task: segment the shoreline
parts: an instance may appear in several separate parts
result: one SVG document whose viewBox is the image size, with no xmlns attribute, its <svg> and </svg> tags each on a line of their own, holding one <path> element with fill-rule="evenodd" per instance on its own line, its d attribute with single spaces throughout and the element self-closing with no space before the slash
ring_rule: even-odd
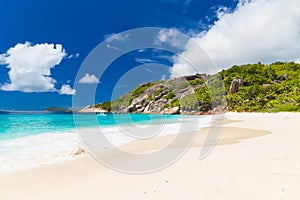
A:
<svg viewBox="0 0 300 200">
<path fill-rule="evenodd" d="M 218 198 L 225 199 L 266 199 L 270 198 L 295 199 L 300 193 L 297 189 L 300 183 L 300 148 L 298 144 L 300 137 L 297 133 L 298 124 L 300 119 L 300 113 L 285 113 L 272 114 L 268 113 L 225 113 L 226 117 L 232 122 L 224 124 L 222 138 L 212 152 L 204 160 L 199 160 L 199 154 L 205 133 L 197 133 L 197 137 L 192 147 L 188 149 L 186 153 L 173 164 L 154 173 L 139 175 L 133 175 L 117 172 L 102 165 L 88 155 L 84 155 L 79 159 L 6 174 L 0 174 L 0 199 L 7 199 L 90 199 L 206 199 L 214 199 Z M 141 153 L 146 153 L 155 149 L 160 148 L 173 139 L 177 135 L 167 135 L 147 141 L 135 141 L 123 146 L 124 150 Z M 181 148 L 180 146 L 174 146 L 169 150 Z"/>
<path fill-rule="evenodd" d="M 97 126 L 72 128 L 61 131 L 48 132 L 24 136 L 21 137 L 8 139 L 0 141 L 0 146 L 4 154 L 0 158 L 0 162 L 3 164 L 0 167 L 0 174 L 11 173 L 21 170 L 25 170 L 38 167 L 45 165 L 49 165 L 76 159 L 84 152 L 84 143 L 82 143 L 82 134 L 96 132 L 100 129 L 98 124 Z M 122 124 L 121 126 L 111 125 L 105 125 L 101 126 L 101 131 L 110 142 L 116 146 L 119 146 L 135 140 L 120 132 L 125 129 L 132 129 L 133 126 L 127 126 L 127 124 Z M 162 129 L 160 135 L 171 134 L 175 134 L 172 129 L 179 129 L 178 126 L 180 126 L 183 121 L 188 122 L 193 121 L 197 122 L 201 121 L 200 126 L 207 126 L 205 121 L 210 121 L 210 118 L 192 117 L 183 118 L 179 117 L 177 118 L 171 118 L 163 123 L 158 119 L 149 127 L 163 126 L 163 131 Z"/>
</svg>

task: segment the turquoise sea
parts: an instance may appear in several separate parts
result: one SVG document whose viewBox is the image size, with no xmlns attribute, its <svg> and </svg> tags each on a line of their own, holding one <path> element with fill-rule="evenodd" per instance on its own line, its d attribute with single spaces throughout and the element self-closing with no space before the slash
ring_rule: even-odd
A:
<svg viewBox="0 0 300 200">
<path fill-rule="evenodd" d="M 11 112 L 7 113 L 0 113 L 0 173 L 4 173 L 36 167 L 47 164 L 55 163 L 75 159 L 83 155 L 76 155 L 75 153 L 78 149 L 83 147 L 79 132 L 84 133 L 90 131 L 98 131 L 100 129 L 106 139 L 109 140 L 114 148 L 134 140 L 141 138 L 154 137 L 172 134 L 179 134 L 182 130 L 183 124 L 188 128 L 192 129 L 185 131 L 191 131 L 203 127 L 210 123 L 209 117 L 175 115 L 143 114 L 107 114 L 103 115 L 87 114 L 61 114 L 38 112 Z M 186 126 L 190 124 L 194 126 Z"/>
<path fill-rule="evenodd" d="M 172 123 L 181 118 L 180 115 L 138 114 L 106 114 L 102 115 L 88 114 L 76 114 L 76 119 L 78 122 L 75 126 L 74 118 L 72 114 L 61 114 L 38 112 L 16 113 L 10 112 L 12 113 L 5 113 L 0 114 L 0 140 L 13 139 L 27 136 L 53 132 L 54 133 L 65 131 L 75 130 L 75 128 L 84 128 L 101 126 L 104 127 L 112 127 L 116 125 L 152 124 L 159 123 Z"/>
</svg>

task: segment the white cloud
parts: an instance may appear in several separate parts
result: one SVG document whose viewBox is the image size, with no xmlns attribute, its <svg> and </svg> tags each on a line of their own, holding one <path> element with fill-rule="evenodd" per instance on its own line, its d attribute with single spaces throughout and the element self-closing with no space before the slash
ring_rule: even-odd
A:
<svg viewBox="0 0 300 200">
<path fill-rule="evenodd" d="M 8 69 L 10 69 L 8 73 L 9 77 L 9 82 L 2 85 L 0 90 L 10 91 L 33 92 L 43 92 L 56 91 L 55 86 L 56 80 L 51 77 L 51 69 L 58 65 L 66 55 L 65 51 L 60 44 L 46 44 L 48 43 L 32 45 L 30 42 L 26 42 L 23 44 L 19 43 L 13 47 L 8 50 L 5 54 L 0 54 L 0 64 L 6 64 Z"/>
<path fill-rule="evenodd" d="M 300 0 L 240 0 L 236 9 L 232 11 L 229 11 L 223 7 L 218 11 L 218 19 L 208 31 L 200 33 L 195 37 L 189 40 L 185 47 L 185 51 L 180 55 L 196 66 L 200 66 L 200 71 L 209 73 L 215 71 L 214 67 L 209 65 L 207 57 L 202 53 L 198 53 L 194 43 L 195 42 L 206 51 L 209 56 L 218 68 L 227 68 L 235 64 L 255 63 L 259 61 L 265 63 L 269 63 L 280 60 L 283 61 L 300 61 Z M 192 66 L 178 57 L 171 71 L 171 76 L 175 77 L 179 75 L 184 75 L 197 72 Z"/>
<path fill-rule="evenodd" d="M 119 46 L 119 42 L 127 41 L 130 36 L 129 34 L 115 33 L 112 34 L 107 35 L 104 37 L 107 44 L 106 45 L 107 48 L 114 49 L 119 51 L 120 49 L 116 46 Z"/>
<path fill-rule="evenodd" d="M 161 45 L 159 44 L 165 43 L 177 48 L 181 49 L 184 48 L 184 47 L 187 42 L 187 39 L 189 38 L 186 37 L 176 29 L 174 28 L 170 29 L 163 29 L 160 31 L 159 32 L 155 41 L 156 46 L 157 45 Z"/>
<path fill-rule="evenodd" d="M 120 49 L 116 47 L 109 44 L 107 44 L 106 47 L 109 48 L 114 49 L 120 51 Z"/>
<path fill-rule="evenodd" d="M 153 59 L 145 58 L 135 58 L 135 61 L 143 64 L 150 63 L 157 63 L 157 61 Z"/>
<path fill-rule="evenodd" d="M 59 94 L 66 95 L 75 95 L 76 94 L 76 90 L 71 88 L 70 85 L 65 84 L 63 85 L 62 86 L 60 90 L 59 89 Z"/>
<path fill-rule="evenodd" d="M 86 74 L 77 82 L 84 84 L 95 84 L 99 83 L 99 79 L 94 75 L 91 75 L 87 73 L 88 74 Z"/>
<path fill-rule="evenodd" d="M 77 58 L 81 55 L 78 53 L 74 54 L 72 54 L 68 56 L 68 59 Z"/>
<path fill-rule="evenodd" d="M 123 41 L 127 40 L 130 35 L 129 34 L 113 33 L 114 34 L 110 34 L 105 36 L 106 42 L 111 43 L 109 42 L 118 41 Z"/>
<path fill-rule="evenodd" d="M 161 80 L 166 80 L 166 75 L 164 73 L 161 78 Z"/>
</svg>

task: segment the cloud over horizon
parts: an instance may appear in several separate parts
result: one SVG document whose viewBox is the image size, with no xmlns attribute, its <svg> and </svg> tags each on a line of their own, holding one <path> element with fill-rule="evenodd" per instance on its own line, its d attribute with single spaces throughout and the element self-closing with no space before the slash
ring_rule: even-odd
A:
<svg viewBox="0 0 300 200">
<path fill-rule="evenodd" d="M 29 42 L 23 43 L 25 44 L 19 43 L 12 47 L 5 53 L 0 55 L 0 64 L 5 65 L 9 70 L 8 74 L 9 78 L 8 82 L 3 84 L 0 89 L 6 91 L 19 91 L 28 93 L 33 92 L 57 92 L 57 89 L 55 88 L 56 80 L 51 77 L 51 70 L 61 63 L 62 59 L 67 55 L 61 44 L 50 44 L 46 43 L 42 44 L 36 44 L 34 45 Z"/>
<path fill-rule="evenodd" d="M 185 50 L 179 55 L 186 58 L 192 63 L 203 73 L 210 73 L 214 72 L 218 69 L 228 68 L 236 64 L 256 63 L 259 61 L 265 63 L 271 63 L 277 61 L 291 61 L 300 62 L 300 1 L 296 0 L 239 0 L 238 6 L 233 11 L 223 8 L 217 12 L 218 19 L 207 31 L 199 33 L 188 41 L 185 46 Z M 184 60 L 177 57 L 171 71 L 171 77 L 175 77 L 199 72 Z M 207 58 L 204 54 L 198 53 L 195 47 L 195 43 L 201 47 L 215 64 L 217 68 L 207 65 Z"/>
<path fill-rule="evenodd" d="M 78 83 L 85 84 L 95 84 L 99 83 L 99 80 L 95 75 L 86 73 L 78 82 Z"/>
<path fill-rule="evenodd" d="M 61 88 L 58 92 L 60 93 L 58 94 L 65 95 L 75 95 L 76 94 L 76 90 L 71 88 L 70 85 L 64 84 L 64 86 L 63 84 Z"/>
</svg>

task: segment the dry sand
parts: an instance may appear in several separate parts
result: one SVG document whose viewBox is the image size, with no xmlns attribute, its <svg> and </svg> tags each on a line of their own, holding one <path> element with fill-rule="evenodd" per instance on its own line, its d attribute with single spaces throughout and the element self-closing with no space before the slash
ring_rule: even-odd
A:
<svg viewBox="0 0 300 200">
<path fill-rule="evenodd" d="M 101 165 L 90 156 L 86 156 L 80 159 L 63 163 L 44 166 L 33 169 L 16 172 L 10 174 L 0 175 L 0 199 L 9 200 L 28 199 L 32 200 L 55 199 L 69 199 L 108 200 L 112 199 L 121 200 L 147 200 L 168 199 L 177 200 L 227 199 L 231 200 L 250 199 L 298 199 L 300 195 L 300 147 L 299 143 L 300 137 L 298 130 L 300 119 L 300 113 L 283 113 L 271 114 L 249 113 L 226 113 L 227 121 L 222 130 L 222 135 L 213 151 L 203 160 L 199 159 L 200 152 L 203 147 L 203 142 L 207 134 L 208 128 L 196 133 L 196 139 L 186 153 L 172 165 L 154 173 L 135 175 L 118 172 Z M 169 135 L 163 137 L 140 141 L 136 141 L 122 147 L 125 151 L 139 153 L 147 153 L 164 147 L 177 136 Z M 170 151 L 183 148 L 180 143 L 169 147 Z M 187 135 L 183 134 L 177 137 L 184 139 Z"/>
</svg>

